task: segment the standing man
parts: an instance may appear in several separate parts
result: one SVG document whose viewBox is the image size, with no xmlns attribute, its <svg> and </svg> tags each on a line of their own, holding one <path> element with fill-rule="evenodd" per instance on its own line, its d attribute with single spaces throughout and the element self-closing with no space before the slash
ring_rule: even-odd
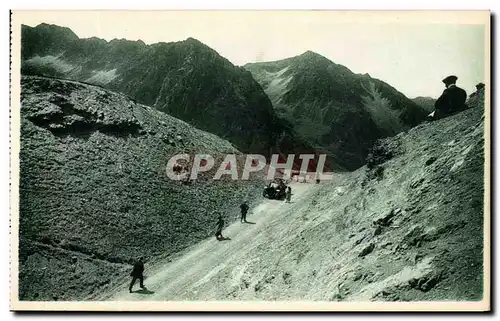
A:
<svg viewBox="0 0 500 321">
<path fill-rule="evenodd" d="M 435 103 L 435 109 L 428 117 L 432 120 L 436 120 L 447 116 L 453 113 L 464 109 L 467 96 L 465 90 L 456 86 L 456 82 L 458 78 L 455 76 L 449 76 L 442 80 L 446 88 L 443 92 L 443 94 L 439 97 Z"/>
<path fill-rule="evenodd" d="M 291 195 L 292 195 L 291 191 L 291 187 L 287 187 L 286 194 L 286 203 L 290 203 L 291 199 Z"/>
<path fill-rule="evenodd" d="M 249 209 L 249 205 L 248 207 L 246 200 L 244 203 L 240 205 L 241 213 L 241 218 L 240 220 L 243 224 L 243 222 L 247 223 L 246 216 Z"/>
<path fill-rule="evenodd" d="M 217 240 L 223 240 L 224 238 L 222 235 L 222 230 L 224 226 L 224 221 L 221 214 L 219 214 L 217 223 L 216 228 L 217 228 L 216 233 L 215 235 Z"/>
<path fill-rule="evenodd" d="M 145 290 L 145 287 L 143 283 L 144 279 L 143 273 L 144 271 L 144 260 L 142 256 L 134 265 L 133 269 L 130 275 L 132 278 L 132 280 L 129 286 L 129 293 L 133 293 L 132 289 L 137 279 L 139 279 L 140 283 L 140 287 Z"/>
</svg>

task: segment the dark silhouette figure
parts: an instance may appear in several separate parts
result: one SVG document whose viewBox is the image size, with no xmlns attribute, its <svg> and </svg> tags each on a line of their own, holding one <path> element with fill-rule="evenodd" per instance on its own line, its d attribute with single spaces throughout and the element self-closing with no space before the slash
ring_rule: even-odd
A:
<svg viewBox="0 0 500 321">
<path fill-rule="evenodd" d="M 484 90 L 485 84 L 483 83 L 479 83 L 474 87 L 476 87 L 476 91 L 472 93 L 472 94 L 468 97 L 473 98 L 478 95 L 477 94 L 483 90 Z"/>
<path fill-rule="evenodd" d="M 291 199 L 291 195 L 292 195 L 291 191 L 291 187 L 287 187 L 286 194 L 286 201 L 284 202 L 289 203 L 290 203 Z"/>
<path fill-rule="evenodd" d="M 467 97 L 465 90 L 456 86 L 456 82 L 458 78 L 455 76 L 449 76 L 442 80 L 446 87 L 442 94 L 435 103 L 435 111 L 428 116 L 432 120 L 436 120 L 447 116 L 459 111 L 463 110 L 466 106 L 465 104 Z"/>
<path fill-rule="evenodd" d="M 243 222 L 247 222 L 246 218 L 247 212 L 248 214 L 249 206 L 248 207 L 247 202 L 244 202 L 244 203 L 240 205 L 241 213 L 241 217 L 240 221 Z"/>
<path fill-rule="evenodd" d="M 217 228 L 216 233 L 215 235 L 217 240 L 224 240 L 224 238 L 222 235 L 222 230 L 224 226 L 224 221 L 222 217 L 223 216 L 219 214 L 217 223 L 216 228 Z"/>
<path fill-rule="evenodd" d="M 280 179 L 279 184 L 279 188 L 280 190 L 284 190 L 286 188 L 286 184 L 285 184 L 284 180 Z"/>
<path fill-rule="evenodd" d="M 141 289 L 146 289 L 146 288 L 143 283 L 144 279 L 143 273 L 144 271 L 144 259 L 141 257 L 134 265 L 133 269 L 130 275 L 132 278 L 132 280 L 129 286 L 129 292 L 132 293 L 132 289 L 137 279 L 139 279 Z"/>
</svg>

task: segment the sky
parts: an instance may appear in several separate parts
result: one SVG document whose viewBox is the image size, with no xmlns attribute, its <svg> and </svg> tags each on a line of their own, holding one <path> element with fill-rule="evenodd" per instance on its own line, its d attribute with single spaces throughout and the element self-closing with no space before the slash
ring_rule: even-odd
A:
<svg viewBox="0 0 500 321">
<path fill-rule="evenodd" d="M 306 12 L 294 11 L 181 11 L 52 11 L 22 12 L 16 11 L 13 21 L 33 26 L 43 22 L 68 27 L 74 31 L 80 38 L 97 37 L 109 40 L 120 38 L 135 40 L 141 39 L 146 43 L 180 41 L 190 37 L 200 40 L 236 65 L 243 65 L 249 62 L 278 60 L 297 55 L 309 50 L 319 53 L 334 62 L 345 66 L 355 73 L 367 73 L 388 83 L 409 97 L 426 96 L 437 98 L 445 87 L 440 81 L 449 74 L 458 76 L 457 84 L 471 94 L 478 82 L 487 82 L 485 76 L 488 51 L 485 47 L 489 15 L 448 13 L 418 14 L 407 12 L 386 13 L 310 11 Z"/>
</svg>

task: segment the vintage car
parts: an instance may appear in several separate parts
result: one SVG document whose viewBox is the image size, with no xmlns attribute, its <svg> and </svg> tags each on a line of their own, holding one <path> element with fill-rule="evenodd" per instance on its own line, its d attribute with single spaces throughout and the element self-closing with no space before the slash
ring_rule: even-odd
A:
<svg viewBox="0 0 500 321">
<path fill-rule="evenodd" d="M 263 192 L 263 197 L 265 197 L 269 199 L 284 200 L 286 195 L 286 185 L 282 181 L 280 182 L 272 182 L 265 186 Z"/>
</svg>

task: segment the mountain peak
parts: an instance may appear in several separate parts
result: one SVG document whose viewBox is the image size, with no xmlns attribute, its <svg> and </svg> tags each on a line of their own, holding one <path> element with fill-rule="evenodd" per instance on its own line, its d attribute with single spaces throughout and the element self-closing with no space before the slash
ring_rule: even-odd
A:
<svg viewBox="0 0 500 321">
<path fill-rule="evenodd" d="M 206 45 L 197 39 L 196 39 L 192 37 L 188 37 L 187 39 L 183 41 L 184 43 L 188 44 L 197 45 L 201 45 L 206 46 Z"/>
<path fill-rule="evenodd" d="M 180 42 L 180 44 L 185 45 L 193 49 L 200 50 L 206 50 L 213 51 L 213 49 L 197 39 L 196 39 L 192 37 L 188 37 L 188 38 Z"/>
<path fill-rule="evenodd" d="M 301 57 L 311 57 L 322 58 L 327 59 L 327 58 L 313 51 L 309 50 L 306 51 L 300 55 L 298 56 Z"/>
<path fill-rule="evenodd" d="M 185 41 L 197 42 L 202 43 L 197 39 L 192 37 L 188 37 Z"/>
<path fill-rule="evenodd" d="M 312 62 L 324 64 L 332 64 L 333 62 L 324 56 L 310 50 L 307 50 L 307 51 L 300 55 L 296 57 L 299 61 L 301 61 L 305 63 L 310 63 Z"/>
<path fill-rule="evenodd" d="M 33 28 L 36 30 L 39 30 L 45 32 L 49 32 L 52 34 L 56 34 L 63 37 L 70 39 L 75 40 L 79 39 L 77 35 L 69 28 L 56 25 L 54 24 L 42 23 Z"/>
</svg>

